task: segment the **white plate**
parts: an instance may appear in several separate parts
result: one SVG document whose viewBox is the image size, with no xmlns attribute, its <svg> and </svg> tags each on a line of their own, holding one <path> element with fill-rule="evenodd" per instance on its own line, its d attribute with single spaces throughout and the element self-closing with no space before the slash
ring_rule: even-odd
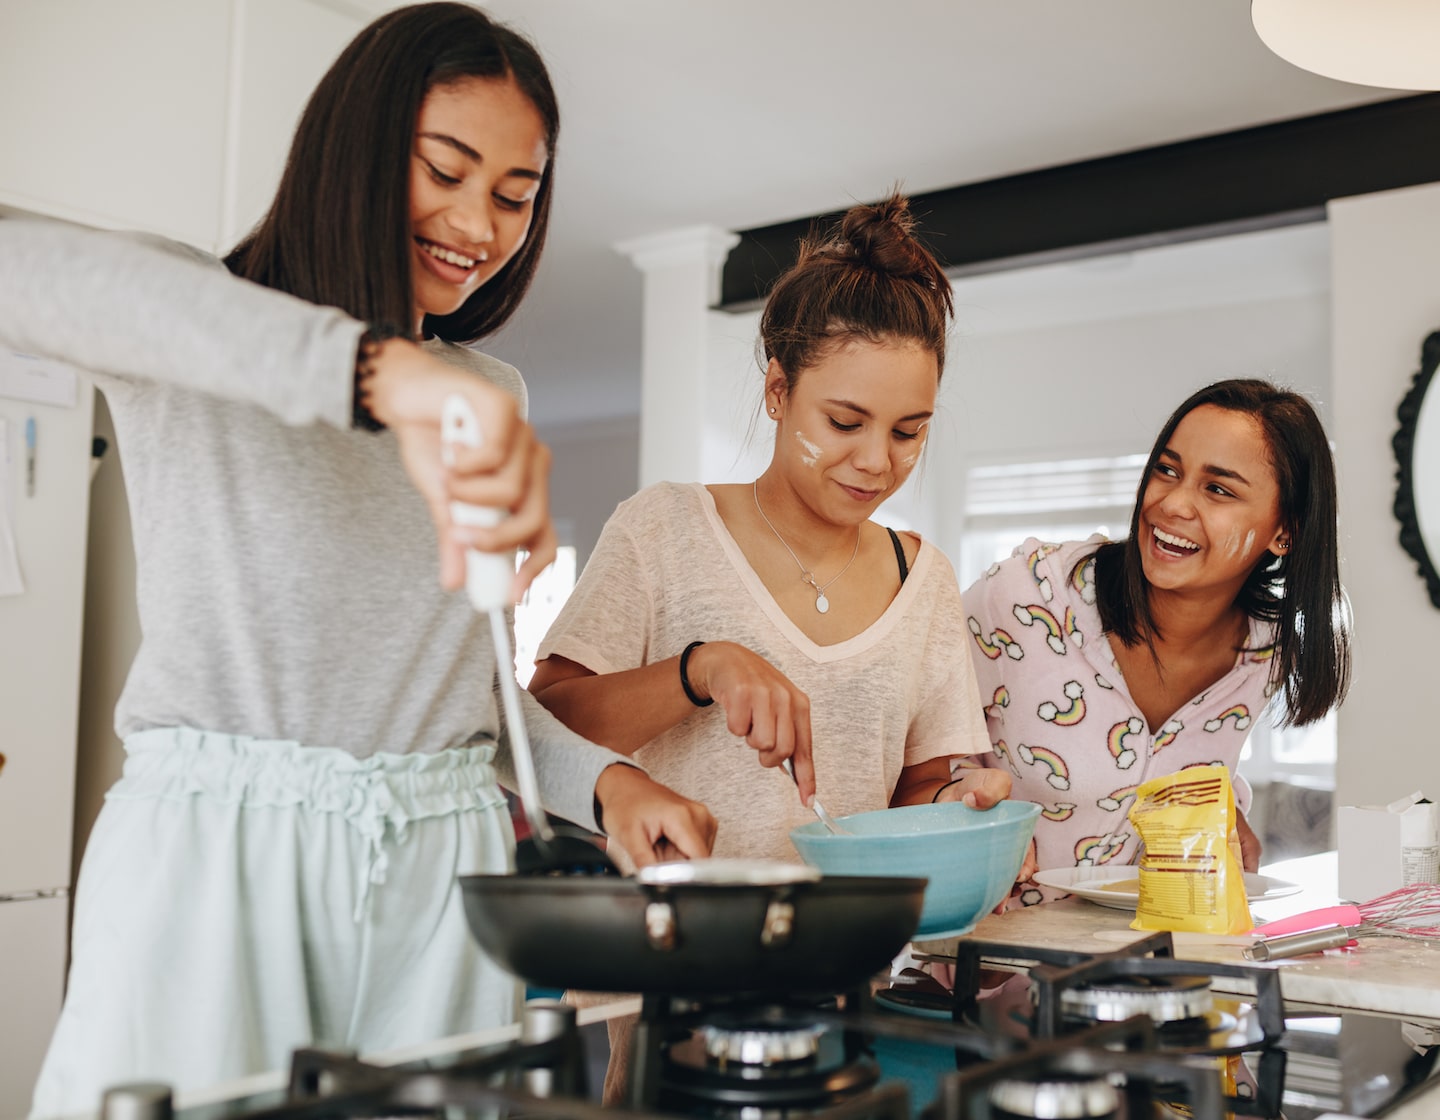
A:
<svg viewBox="0 0 1440 1120">
<path fill-rule="evenodd" d="M 1089 868 L 1063 868 L 1037 872 L 1033 879 L 1040 885 L 1065 892 L 1111 908 L 1134 911 L 1138 903 L 1138 867 L 1127 866 L 1113 869 Z M 1301 891 L 1301 885 L 1259 874 L 1245 873 L 1244 878 L 1248 902 L 1254 903 L 1293 895 Z"/>
</svg>

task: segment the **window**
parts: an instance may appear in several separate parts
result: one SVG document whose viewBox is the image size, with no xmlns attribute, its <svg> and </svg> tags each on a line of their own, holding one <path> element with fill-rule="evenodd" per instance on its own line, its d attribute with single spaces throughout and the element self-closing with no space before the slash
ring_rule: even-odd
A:
<svg viewBox="0 0 1440 1120">
<path fill-rule="evenodd" d="M 1028 537 L 1052 541 L 1084 539 L 1097 532 L 1109 537 L 1125 535 L 1146 454 L 1115 457 L 982 466 L 968 470 L 965 494 L 965 520 L 958 566 L 959 583 L 966 588 L 995 562 L 1006 557 Z"/>
<path fill-rule="evenodd" d="M 534 581 L 515 611 L 515 664 L 517 677 L 522 687 L 527 687 L 535 669 L 535 655 L 541 642 L 575 586 L 577 553 L 573 546 L 560 546 L 556 560 Z"/>
</svg>

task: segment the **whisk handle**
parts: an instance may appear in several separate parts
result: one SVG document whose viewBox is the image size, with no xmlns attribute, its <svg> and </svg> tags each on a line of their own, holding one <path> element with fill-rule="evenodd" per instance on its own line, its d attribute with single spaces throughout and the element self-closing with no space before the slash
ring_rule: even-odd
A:
<svg viewBox="0 0 1440 1120">
<path fill-rule="evenodd" d="M 1351 927 L 1361 925 L 1362 919 L 1359 908 L 1352 904 L 1316 909 L 1268 922 L 1249 932 L 1267 937 L 1313 930 L 1321 927 L 1336 925 Z"/>
</svg>

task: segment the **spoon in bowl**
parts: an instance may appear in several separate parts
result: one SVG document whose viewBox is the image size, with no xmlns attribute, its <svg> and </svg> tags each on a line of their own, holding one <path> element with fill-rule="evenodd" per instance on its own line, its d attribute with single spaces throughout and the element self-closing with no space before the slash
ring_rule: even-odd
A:
<svg viewBox="0 0 1440 1120">
<path fill-rule="evenodd" d="M 838 835 L 852 835 L 849 831 L 840 825 L 823 806 L 817 797 L 811 797 L 810 806 L 830 833 Z M 781 764 L 786 773 L 791 777 L 792 781 L 796 781 L 790 759 L 786 757 Z"/>
</svg>

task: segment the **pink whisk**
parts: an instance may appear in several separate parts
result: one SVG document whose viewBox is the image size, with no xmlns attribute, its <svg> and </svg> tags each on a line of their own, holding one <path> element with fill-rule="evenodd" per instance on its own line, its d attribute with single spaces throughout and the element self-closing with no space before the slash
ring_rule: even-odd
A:
<svg viewBox="0 0 1440 1120">
<path fill-rule="evenodd" d="M 1335 925 L 1348 927 L 1357 934 L 1375 934 L 1422 939 L 1440 939 L 1440 926 L 1423 923 L 1440 915 L 1440 885 L 1413 884 L 1390 892 L 1367 902 L 1317 909 L 1269 922 L 1251 931 L 1269 938 L 1278 935 L 1302 932 Z"/>
</svg>

